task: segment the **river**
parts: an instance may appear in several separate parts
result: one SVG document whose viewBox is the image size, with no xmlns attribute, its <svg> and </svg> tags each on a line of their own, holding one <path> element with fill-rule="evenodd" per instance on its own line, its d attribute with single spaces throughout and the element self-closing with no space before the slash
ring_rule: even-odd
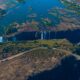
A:
<svg viewBox="0 0 80 80">
<path fill-rule="evenodd" d="M 48 15 L 48 10 L 49 10 L 54 7 L 57 7 L 62 8 L 63 6 L 60 1 L 61 0 L 25 0 L 25 2 L 23 3 L 19 3 L 15 1 L 17 0 L 8 0 L 8 2 L 5 1 L 7 0 L 2 0 L 4 4 L 1 6 L 6 5 L 7 2 L 8 6 L 7 4 L 8 8 L 6 9 L 6 13 L 7 12 L 5 16 L 1 17 L 0 18 L 0 26 L 5 26 L 10 24 L 14 22 L 22 23 L 28 21 L 32 20 L 33 19 L 37 20 L 38 21 L 39 19 L 39 22 L 41 18 L 51 17 Z M 28 15 L 33 14 L 34 13 L 38 16 L 35 18 L 29 18 Z M 13 5 L 13 7 L 9 7 L 12 5 Z"/>
</svg>

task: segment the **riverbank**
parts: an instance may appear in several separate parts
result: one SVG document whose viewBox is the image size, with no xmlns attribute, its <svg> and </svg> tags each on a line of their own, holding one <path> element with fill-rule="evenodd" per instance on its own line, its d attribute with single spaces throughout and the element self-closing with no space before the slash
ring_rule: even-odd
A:
<svg viewBox="0 0 80 80">
<path fill-rule="evenodd" d="M 9 80 L 7 79 L 14 80 L 12 79 L 19 80 L 25 80 L 25 79 L 27 80 L 29 76 L 34 74 L 39 73 L 45 70 L 49 70 L 59 64 L 61 58 L 65 56 L 69 55 L 69 53 L 65 51 L 61 50 L 57 50 L 56 48 L 56 50 L 50 49 L 38 48 L 40 49 L 36 49 L 29 52 L 27 52 L 24 54 L 20 56 L 18 56 L 12 59 L 5 61 L 1 62 L 0 65 L 0 79 L 5 80 Z"/>
</svg>

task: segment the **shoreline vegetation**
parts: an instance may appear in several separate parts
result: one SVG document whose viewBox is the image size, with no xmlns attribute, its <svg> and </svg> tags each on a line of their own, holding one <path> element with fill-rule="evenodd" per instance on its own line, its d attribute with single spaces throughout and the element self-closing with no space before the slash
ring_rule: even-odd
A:
<svg viewBox="0 0 80 80">
<path fill-rule="evenodd" d="M 37 73 L 41 73 L 47 70 L 47 71 L 50 70 L 54 69 L 59 66 L 62 65 L 61 62 L 61 60 L 65 59 L 67 57 L 72 56 L 76 58 L 78 57 L 76 57 L 77 55 L 80 60 L 79 54 L 80 56 L 80 45 L 78 44 L 75 45 L 69 42 L 68 40 L 64 39 L 56 39 L 52 40 L 40 40 L 28 41 L 12 42 L 0 43 L 0 71 L 1 69 L 0 74 L 0 79 L 6 80 L 10 79 L 11 80 L 15 79 L 20 80 L 28 80 L 33 79 L 33 76 L 39 74 Z M 36 80 L 36 77 L 35 78 Z"/>
<path fill-rule="evenodd" d="M 9 26 L 4 26 L 0 25 L 1 28 L 0 29 L 1 30 L 0 35 L 3 37 L 0 37 L 0 40 L 4 40 L 1 42 L 0 43 L 0 80 L 59 80 L 79 80 L 80 76 L 80 35 L 80 4 L 76 3 L 71 0 L 61 0 L 61 2 L 64 6 L 65 4 L 65 8 L 59 7 L 61 8 L 55 7 L 54 9 L 54 7 L 48 10 L 47 17 L 42 17 L 42 14 L 39 21 L 35 19 L 39 16 L 34 12 L 31 11 L 33 10 L 32 6 L 29 6 L 29 12 L 32 12 L 28 15 L 26 14 L 29 20 L 26 20 L 22 23 L 13 22 L 8 25 Z M 26 4 L 26 1 L 28 0 L 16 0 L 16 4 L 17 2 L 22 5 Z M 0 17 L 5 17 L 5 13 L 4 9 L 0 9 Z M 10 8 L 14 7 L 15 5 L 15 1 L 13 5 L 11 4 Z M 20 10 L 19 9 L 20 6 L 19 5 L 16 9 Z M 21 21 L 23 17 L 23 16 L 19 16 L 22 17 L 20 19 Z M 5 6 L 1 6 L 1 8 L 3 7 Z M 55 19 L 52 19 L 53 18 Z M 47 79 L 46 78 L 47 76 Z"/>
<path fill-rule="evenodd" d="M 39 40 L 27 41 L 23 41 L 9 42 L 0 43 L 0 59 L 4 59 L 13 55 L 15 55 L 19 53 L 23 52 L 36 48 L 41 47 L 45 47 L 49 49 L 56 49 L 54 48 L 58 49 L 62 49 L 68 51 L 66 50 L 73 52 L 75 51 L 76 54 L 76 49 L 78 49 L 79 48 L 77 44 L 75 44 L 75 45 L 69 42 L 68 40 L 64 39 L 55 39 L 53 40 Z"/>
</svg>

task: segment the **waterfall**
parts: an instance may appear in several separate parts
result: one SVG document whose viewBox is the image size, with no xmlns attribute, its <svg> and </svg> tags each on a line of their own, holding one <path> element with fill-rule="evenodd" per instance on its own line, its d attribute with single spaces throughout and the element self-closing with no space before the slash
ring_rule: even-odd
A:
<svg viewBox="0 0 80 80">
<path fill-rule="evenodd" d="M 41 40 L 45 39 L 44 38 L 44 34 L 42 30 L 41 32 Z"/>
<path fill-rule="evenodd" d="M 41 31 L 41 40 L 46 39 L 46 36 L 47 32 L 45 31 Z"/>
<path fill-rule="evenodd" d="M 44 31 L 44 39 L 47 39 L 47 33 L 48 32 Z"/>
<path fill-rule="evenodd" d="M 38 32 L 35 32 L 35 38 L 39 37 L 38 36 Z"/>
<path fill-rule="evenodd" d="M 3 38 L 4 37 L 0 36 L 0 42 L 3 42 Z"/>
<path fill-rule="evenodd" d="M 49 33 L 49 37 L 48 37 L 50 40 L 50 30 Z"/>
</svg>

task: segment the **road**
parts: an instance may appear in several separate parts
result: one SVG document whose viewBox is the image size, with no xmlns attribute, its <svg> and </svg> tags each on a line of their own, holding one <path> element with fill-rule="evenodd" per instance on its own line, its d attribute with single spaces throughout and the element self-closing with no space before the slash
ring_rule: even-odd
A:
<svg viewBox="0 0 80 80">
<path fill-rule="evenodd" d="M 73 54 L 72 52 L 65 50 L 61 49 L 53 48 L 53 50 L 57 49 L 58 50 L 67 51 L 65 52 L 70 53 L 70 55 L 74 56 L 77 60 L 80 60 L 80 56 L 76 54 Z"/>
<path fill-rule="evenodd" d="M 76 54 L 72 54 L 72 56 L 76 57 L 77 60 L 80 60 L 80 56 Z"/>
<path fill-rule="evenodd" d="M 17 54 L 13 56 L 0 60 L 0 63 L 5 61 L 13 59 L 22 55 L 26 53 L 31 52 L 38 49 L 49 49 L 46 47 L 39 47 L 37 48 L 36 48 L 23 52 Z M 71 54 L 73 53 L 69 54 L 75 57 L 76 57 L 77 60 L 80 60 L 80 56 L 75 54 Z M 57 48 L 53 48 L 53 50 L 56 50 Z M 60 50 L 62 50 L 61 48 Z M 64 51 L 66 51 L 65 49 Z M 69 52 L 68 50 L 67 52 Z M 59 50 L 60 49 L 58 49 L 58 50 Z"/>
<path fill-rule="evenodd" d="M 13 59 L 22 55 L 26 53 L 31 52 L 38 49 L 48 49 L 45 47 L 39 47 L 37 48 L 36 48 L 23 52 L 20 53 L 10 57 L 0 60 L 0 63 L 5 61 Z"/>
</svg>

